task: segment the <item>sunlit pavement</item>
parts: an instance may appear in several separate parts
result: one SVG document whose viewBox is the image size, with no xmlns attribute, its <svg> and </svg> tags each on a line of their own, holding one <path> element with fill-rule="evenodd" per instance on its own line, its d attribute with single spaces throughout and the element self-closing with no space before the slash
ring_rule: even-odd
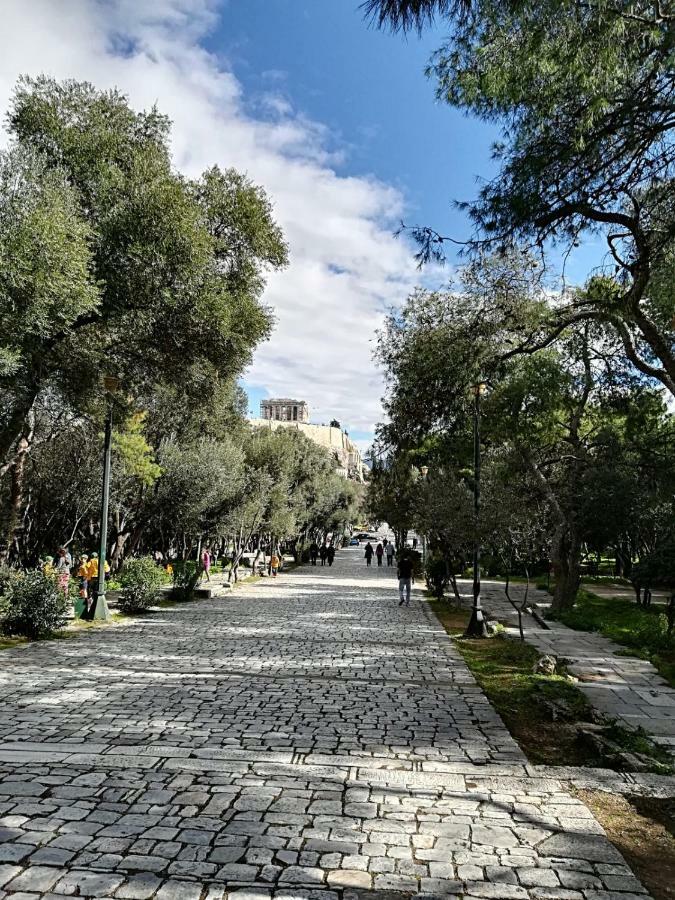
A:
<svg viewBox="0 0 675 900">
<path fill-rule="evenodd" d="M 399 607 L 393 569 L 365 566 L 362 547 L 340 552 L 333 567 L 307 567 L 242 588 L 225 597 L 165 609 L 127 625 L 3 652 L 0 682 L 0 885 L 9 896 L 70 895 L 129 898 L 219 898 L 235 891 L 242 898 L 278 896 L 324 900 L 382 894 L 578 900 L 630 900 L 645 893 L 588 810 L 553 778 L 538 777 L 482 694 L 451 643 L 415 590 L 411 608 Z"/>
</svg>

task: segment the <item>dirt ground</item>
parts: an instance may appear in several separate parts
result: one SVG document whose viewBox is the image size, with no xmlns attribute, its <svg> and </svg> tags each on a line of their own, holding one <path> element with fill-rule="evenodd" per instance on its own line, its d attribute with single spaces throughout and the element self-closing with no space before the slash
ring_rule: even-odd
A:
<svg viewBox="0 0 675 900">
<path fill-rule="evenodd" d="M 675 896 L 675 800 L 661 800 L 615 795 L 600 791 L 580 790 L 575 792 L 590 809 L 606 831 L 609 838 L 621 853 L 655 900 L 673 900 Z"/>
</svg>

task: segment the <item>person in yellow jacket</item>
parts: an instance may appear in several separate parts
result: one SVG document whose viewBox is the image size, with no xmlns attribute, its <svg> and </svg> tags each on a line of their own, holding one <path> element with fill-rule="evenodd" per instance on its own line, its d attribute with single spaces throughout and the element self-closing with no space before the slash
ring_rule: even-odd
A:
<svg viewBox="0 0 675 900">
<path fill-rule="evenodd" d="M 77 576 L 79 580 L 80 596 L 85 598 L 88 594 L 88 587 L 89 577 L 88 572 L 89 562 L 89 558 L 87 554 L 81 554 L 79 560 L 77 568 Z"/>
<path fill-rule="evenodd" d="M 270 563 L 271 573 L 273 577 L 277 576 L 280 565 L 280 559 L 277 553 L 273 553 L 271 557 Z"/>
<path fill-rule="evenodd" d="M 90 559 L 87 567 L 90 590 L 95 590 L 98 579 L 99 571 L 99 560 L 97 555 L 93 555 Z M 105 566 L 105 572 L 107 576 L 111 570 L 109 564 L 106 559 Z"/>
</svg>

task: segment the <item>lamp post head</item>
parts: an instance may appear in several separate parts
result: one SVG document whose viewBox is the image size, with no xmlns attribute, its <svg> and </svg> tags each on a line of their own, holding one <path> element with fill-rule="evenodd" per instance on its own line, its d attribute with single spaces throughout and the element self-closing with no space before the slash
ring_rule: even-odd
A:
<svg viewBox="0 0 675 900">
<path fill-rule="evenodd" d="M 107 392 L 112 393 L 116 392 L 119 388 L 121 383 L 119 378 L 112 376 L 107 375 L 103 377 L 103 384 L 104 388 Z"/>
</svg>

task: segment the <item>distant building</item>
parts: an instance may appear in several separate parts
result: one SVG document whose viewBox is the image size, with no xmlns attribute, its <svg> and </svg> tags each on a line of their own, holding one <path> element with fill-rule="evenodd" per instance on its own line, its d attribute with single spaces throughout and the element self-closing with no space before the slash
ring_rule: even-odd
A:
<svg viewBox="0 0 675 900">
<path fill-rule="evenodd" d="M 261 418 L 249 420 L 255 427 L 267 427 L 273 430 L 280 427 L 295 428 L 315 443 L 329 451 L 337 462 L 336 471 L 343 477 L 362 482 L 364 478 L 364 465 L 358 448 L 346 432 L 342 430 L 337 420 L 333 420 L 330 425 L 316 424 L 309 423 L 309 408 L 307 402 L 288 399 L 272 399 L 261 401 L 260 407 Z"/>
<path fill-rule="evenodd" d="M 271 420 L 285 422 L 301 422 L 305 423 L 309 421 L 309 408 L 306 402 L 285 398 L 262 400 L 260 406 L 260 418 L 267 420 Z"/>
</svg>

